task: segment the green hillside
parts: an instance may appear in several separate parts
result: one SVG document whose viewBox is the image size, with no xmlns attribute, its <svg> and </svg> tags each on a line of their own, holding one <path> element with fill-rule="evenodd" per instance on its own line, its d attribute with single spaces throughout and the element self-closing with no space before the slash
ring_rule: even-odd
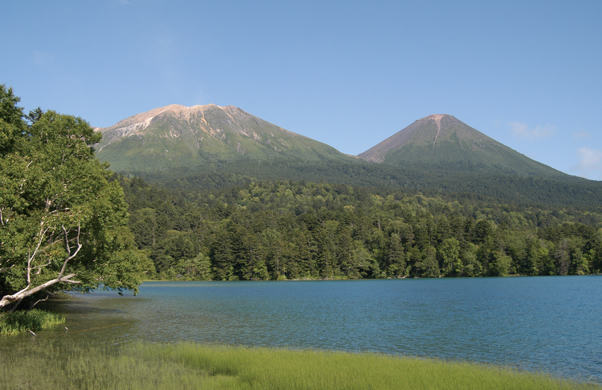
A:
<svg viewBox="0 0 602 390">
<path fill-rule="evenodd" d="M 469 164 L 435 164 L 427 166 L 419 164 L 407 164 L 402 168 L 385 164 L 361 162 L 350 163 L 333 161 L 325 161 L 317 163 L 296 161 L 288 159 L 275 159 L 269 161 L 241 160 L 234 162 L 214 162 L 202 168 L 176 168 L 158 172 L 132 172 L 129 177 L 139 176 L 152 183 L 162 184 L 168 187 L 190 191 L 228 188 L 264 180 L 285 180 L 343 184 L 351 186 L 377 188 L 387 191 L 394 189 L 402 189 L 407 193 L 420 193 L 431 196 L 442 196 L 448 199 L 463 199 L 467 200 L 538 205 L 577 206 L 582 209 L 599 210 L 602 205 L 602 183 L 567 175 L 564 179 L 482 172 Z"/>
<path fill-rule="evenodd" d="M 97 147 L 97 154 L 100 160 L 110 162 L 112 170 L 126 172 L 153 172 L 182 167 L 203 167 L 213 161 L 235 161 L 243 159 L 262 161 L 278 158 L 318 162 L 324 160 L 352 161 L 354 158 L 348 156 L 327 145 L 281 128 L 247 113 L 239 108 L 231 106 L 221 107 L 214 105 L 187 107 L 176 105 L 171 105 L 133 116 L 110 127 L 98 129 L 103 135 L 103 140 Z"/>
</svg>

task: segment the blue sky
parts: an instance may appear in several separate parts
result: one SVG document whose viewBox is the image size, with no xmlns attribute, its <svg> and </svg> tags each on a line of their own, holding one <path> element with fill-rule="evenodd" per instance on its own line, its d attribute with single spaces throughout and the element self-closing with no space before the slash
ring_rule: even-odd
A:
<svg viewBox="0 0 602 390">
<path fill-rule="evenodd" d="M 567 173 L 602 181 L 602 1 L 354 1 L 189 1 L 135 0 L 53 1 L 31 0 L 2 3 L 0 82 L 13 87 L 27 111 L 37 106 L 83 117 L 94 126 L 105 127 L 134 114 L 170 104 L 194 105 L 201 104 L 234 105 L 277 125 L 328 144 L 349 155 L 361 153 L 420 118 L 431 114 L 448 113 L 495 139 L 528 156 Z"/>
</svg>

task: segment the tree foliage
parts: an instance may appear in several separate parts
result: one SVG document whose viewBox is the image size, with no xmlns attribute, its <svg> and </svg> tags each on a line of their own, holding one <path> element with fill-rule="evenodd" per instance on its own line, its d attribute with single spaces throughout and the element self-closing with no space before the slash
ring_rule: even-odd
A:
<svg viewBox="0 0 602 390">
<path fill-rule="evenodd" d="M 93 145 L 102 137 L 80 118 L 37 109 L 25 118 L 11 89 L 0 86 L 0 240 L 0 308 L 17 303 L 27 297 L 67 289 L 86 291 L 99 287 L 114 289 L 137 289 L 145 269 L 148 265 L 144 255 L 138 251 L 128 227 L 128 212 L 120 184 L 108 180 L 112 173 L 94 157 Z"/>
<path fill-rule="evenodd" d="M 549 207 L 545 208 L 499 203 L 481 203 L 468 200 L 456 201 L 410 193 L 335 184 L 282 181 L 266 181 L 208 190 L 172 189 L 149 184 L 141 179 L 117 177 L 124 188 L 131 213 L 131 227 L 140 248 L 149 251 L 159 276 L 168 279 L 229 280 L 327 278 L 469 277 L 484 276 L 586 274 L 602 271 L 602 246 L 601 215 L 587 210 Z"/>
</svg>

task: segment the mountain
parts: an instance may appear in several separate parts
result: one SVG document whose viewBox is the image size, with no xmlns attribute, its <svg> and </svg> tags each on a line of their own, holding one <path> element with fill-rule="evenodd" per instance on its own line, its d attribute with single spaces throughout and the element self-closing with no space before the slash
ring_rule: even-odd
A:
<svg viewBox="0 0 602 390">
<path fill-rule="evenodd" d="M 333 183 L 362 187 L 401 188 L 405 191 L 475 200 L 587 207 L 602 204 L 602 184 L 562 173 L 528 158 L 481 133 L 449 115 L 434 115 L 421 119 L 357 157 L 348 156 L 327 145 L 283 129 L 233 106 L 221 107 L 210 105 L 189 107 L 170 105 L 130 117 L 108 128 L 98 128 L 104 137 L 96 147 L 98 159 L 110 162 L 112 170 L 140 177 L 169 187 L 189 190 L 234 187 L 258 180 L 285 180 Z"/>
<path fill-rule="evenodd" d="M 268 161 L 275 158 L 282 158 L 308 162 L 319 162 L 325 160 L 350 161 L 356 159 L 346 155 L 327 145 L 284 129 L 252 115 L 234 106 L 221 107 L 212 104 L 190 107 L 171 105 L 155 109 L 127 118 L 108 128 L 96 128 L 103 136 L 102 141 L 96 145 L 97 156 L 102 161 L 108 161 L 114 171 L 141 172 L 151 172 L 182 167 L 190 168 L 206 165 L 211 162 L 246 160 Z"/>
<path fill-rule="evenodd" d="M 485 172 L 526 176 L 533 176 L 555 178 L 569 176 L 550 167 L 533 160 L 494 140 L 450 115 L 437 114 L 428 116 L 416 121 L 407 127 L 373 147 L 358 155 L 362 159 L 373 162 L 399 166 L 418 164 L 423 167 L 432 166 L 448 166 L 449 170 L 462 171 Z"/>
</svg>

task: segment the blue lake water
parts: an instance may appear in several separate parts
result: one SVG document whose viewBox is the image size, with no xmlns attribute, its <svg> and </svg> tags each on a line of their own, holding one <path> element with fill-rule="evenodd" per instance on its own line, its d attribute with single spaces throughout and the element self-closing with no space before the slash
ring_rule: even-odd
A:
<svg viewBox="0 0 602 390">
<path fill-rule="evenodd" d="M 142 285 L 138 296 L 119 297 L 116 293 L 97 293 L 75 299 L 63 305 L 69 331 L 56 329 L 37 336 L 81 338 L 88 340 L 116 339 L 126 342 L 139 340 L 157 342 L 192 341 L 202 343 L 364 351 L 511 365 L 522 369 L 544 371 L 567 377 L 602 381 L 602 276 L 567 277 L 527 277 L 505 278 L 268 282 L 147 282 Z"/>
</svg>

